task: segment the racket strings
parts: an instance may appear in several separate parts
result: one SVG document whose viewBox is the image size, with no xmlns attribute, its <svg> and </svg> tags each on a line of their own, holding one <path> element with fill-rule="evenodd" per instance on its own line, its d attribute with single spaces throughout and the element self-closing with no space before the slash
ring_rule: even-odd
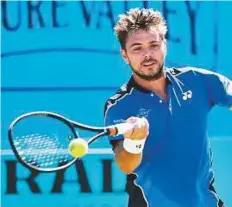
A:
<svg viewBox="0 0 232 207">
<path fill-rule="evenodd" d="M 68 162 L 70 160 L 70 156 L 68 151 L 65 147 L 60 141 L 60 137 L 59 139 L 55 134 L 53 136 L 45 134 L 40 134 L 35 134 L 26 135 L 15 137 L 14 144 L 18 153 L 21 157 L 23 161 L 28 163 L 30 165 L 38 167 L 54 167 L 61 166 Z"/>
</svg>

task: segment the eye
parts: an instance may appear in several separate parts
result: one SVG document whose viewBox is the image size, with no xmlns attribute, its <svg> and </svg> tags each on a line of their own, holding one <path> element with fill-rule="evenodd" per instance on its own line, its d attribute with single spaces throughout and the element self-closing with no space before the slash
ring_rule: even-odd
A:
<svg viewBox="0 0 232 207">
<path fill-rule="evenodd" d="M 155 49 L 157 49 L 161 46 L 157 44 L 156 44 L 152 44 L 151 47 Z"/>
<path fill-rule="evenodd" d="M 133 51 L 138 52 L 142 50 L 142 47 L 135 47 L 134 46 Z"/>
</svg>

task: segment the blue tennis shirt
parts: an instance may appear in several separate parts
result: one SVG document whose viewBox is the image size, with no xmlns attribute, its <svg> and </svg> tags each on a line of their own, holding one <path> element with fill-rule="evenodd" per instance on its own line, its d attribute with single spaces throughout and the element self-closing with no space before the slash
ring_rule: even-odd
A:
<svg viewBox="0 0 232 207">
<path fill-rule="evenodd" d="M 214 175 L 212 167 L 212 159 L 211 152 L 207 136 L 207 116 L 213 106 L 218 105 L 230 107 L 232 104 L 232 82 L 224 76 L 218 74 L 204 69 L 188 68 L 170 68 L 165 70 L 168 78 L 167 90 L 168 94 L 168 101 L 164 101 L 154 93 L 148 91 L 136 84 L 132 77 L 129 82 L 122 86 L 119 91 L 106 102 L 105 109 L 105 125 L 110 125 L 122 122 L 132 116 L 143 117 L 147 117 L 150 128 L 149 135 L 145 144 L 141 163 L 128 178 L 129 207 L 211 207 L 224 206 L 223 202 L 220 200 L 213 187 Z M 122 136 L 109 137 L 111 144 L 123 139 L 123 135 Z"/>
</svg>

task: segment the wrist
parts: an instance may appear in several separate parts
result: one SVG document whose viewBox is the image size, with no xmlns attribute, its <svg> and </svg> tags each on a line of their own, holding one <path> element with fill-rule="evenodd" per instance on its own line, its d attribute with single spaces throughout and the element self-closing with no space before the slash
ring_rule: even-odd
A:
<svg viewBox="0 0 232 207">
<path fill-rule="evenodd" d="M 123 141 L 123 148 L 128 152 L 134 154 L 138 154 L 142 153 L 142 152 L 144 148 L 146 139 L 134 140 L 127 138 L 126 137 Z"/>
</svg>

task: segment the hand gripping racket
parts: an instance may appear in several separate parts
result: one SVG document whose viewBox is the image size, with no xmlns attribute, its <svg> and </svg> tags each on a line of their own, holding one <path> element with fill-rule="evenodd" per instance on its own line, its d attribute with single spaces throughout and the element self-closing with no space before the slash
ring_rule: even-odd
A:
<svg viewBox="0 0 232 207">
<path fill-rule="evenodd" d="M 114 125 L 107 127 L 95 127 L 82 124 L 55 113 L 43 111 L 37 111 L 24 114 L 16 118 L 11 124 L 8 131 L 8 137 L 13 151 L 20 163 L 21 163 L 28 168 L 43 172 L 52 172 L 66 168 L 73 164 L 78 158 L 71 155 L 68 149 L 69 143 L 75 139 L 80 139 L 77 130 L 80 129 L 97 133 L 87 141 L 88 146 L 97 139 L 106 135 L 113 136 L 123 134 L 132 129 L 134 125 L 130 123 L 123 123 Z"/>
</svg>

